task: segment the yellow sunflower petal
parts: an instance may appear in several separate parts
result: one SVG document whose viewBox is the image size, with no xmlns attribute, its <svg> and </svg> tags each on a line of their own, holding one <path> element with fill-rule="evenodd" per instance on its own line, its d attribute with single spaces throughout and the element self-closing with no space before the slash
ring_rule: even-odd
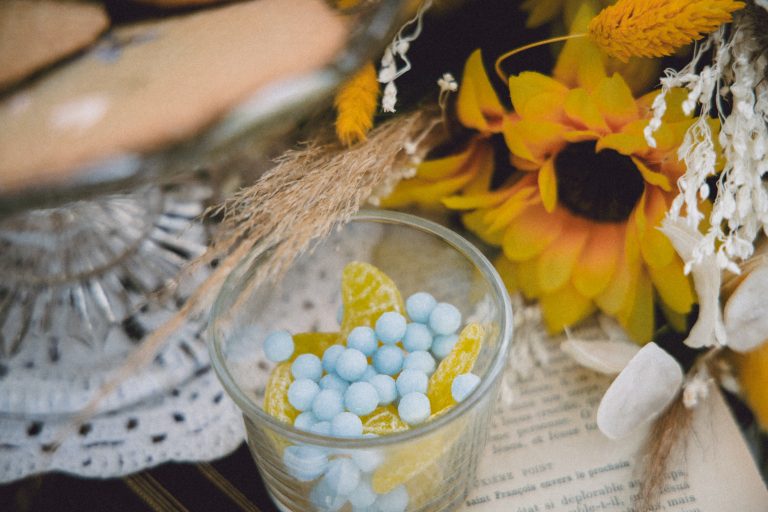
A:
<svg viewBox="0 0 768 512">
<path fill-rule="evenodd" d="M 652 185 L 660 187 L 663 191 L 669 192 L 672 188 L 668 178 L 662 173 L 654 171 L 647 167 L 643 161 L 633 156 L 631 159 L 640 172 L 646 182 Z"/>
<path fill-rule="evenodd" d="M 543 165 L 538 174 L 538 185 L 543 206 L 548 213 L 552 213 L 557 205 L 557 181 L 555 172 L 554 159 L 550 158 Z"/>
<path fill-rule="evenodd" d="M 498 132 L 501 127 L 501 121 L 504 116 L 505 112 L 489 80 L 483 64 L 481 51 L 479 49 L 474 51 L 468 59 L 465 66 L 461 85 L 459 90 L 456 108 L 458 118 L 464 126 L 476 129 L 482 132 Z"/>
<path fill-rule="evenodd" d="M 656 149 L 661 152 L 676 152 L 677 148 L 681 145 L 689 128 L 696 122 L 692 119 L 683 119 L 685 120 L 674 122 L 665 122 L 655 131 L 653 136 L 656 141 Z M 719 129 L 719 121 L 712 119 L 717 128 Z M 717 140 L 717 131 L 713 131 L 714 140 Z"/>
<path fill-rule="evenodd" d="M 672 262 L 667 266 L 658 268 L 648 267 L 648 271 L 652 281 L 661 299 L 673 312 L 681 314 L 689 313 L 695 300 L 694 293 L 691 284 L 689 276 L 684 275 L 683 268 L 683 263 L 678 258 L 674 258 Z"/>
<path fill-rule="evenodd" d="M 640 232 L 640 248 L 642 256 L 648 266 L 658 268 L 665 267 L 671 263 L 676 257 L 676 253 L 669 239 L 658 229 L 667 213 L 667 204 L 661 191 L 657 189 L 650 189 L 646 195 L 645 210 L 645 215 L 647 220 L 644 232 Z"/>
<path fill-rule="evenodd" d="M 689 95 L 689 90 L 682 88 L 673 88 L 668 91 L 665 97 L 667 107 L 662 118 L 663 123 L 682 121 L 690 118 L 682 111 L 682 105 Z M 658 89 L 638 98 L 637 103 L 644 117 L 650 117 L 651 108 L 654 100 L 659 93 Z"/>
<path fill-rule="evenodd" d="M 518 287 L 524 296 L 529 299 L 538 299 L 542 294 L 542 290 L 540 289 L 536 273 L 536 269 L 537 263 L 535 259 L 519 262 L 509 262 L 517 268 L 515 274 Z"/>
<path fill-rule="evenodd" d="M 596 45 L 586 38 L 578 38 L 567 41 L 559 56 L 552 74 L 559 81 L 571 87 L 583 87 L 590 91 L 595 90 L 606 76 L 602 53 Z M 581 33 L 585 32 L 590 21 L 595 14 L 593 9 L 587 1 L 579 9 L 570 28 L 570 33 Z"/>
<path fill-rule="evenodd" d="M 482 210 L 478 210 L 465 214 L 462 217 L 462 222 L 467 229 L 487 244 L 495 246 L 501 246 L 502 244 L 504 233 L 499 231 L 491 231 L 488 224 L 483 220 L 485 212 Z"/>
<path fill-rule="evenodd" d="M 556 17 L 560 15 L 561 6 L 559 2 L 535 0 L 527 0 L 521 4 L 521 9 L 529 13 L 526 22 L 526 28 L 536 28 L 552 20 Z"/>
<path fill-rule="evenodd" d="M 668 324 L 678 333 L 685 333 L 688 329 L 688 315 L 673 311 L 663 300 L 658 302 L 661 311 Z"/>
<path fill-rule="evenodd" d="M 510 189 L 503 189 L 492 192 L 478 193 L 470 193 L 463 195 L 448 196 L 442 199 L 443 205 L 450 209 L 457 210 L 466 210 L 482 208 L 488 208 L 496 206 L 503 202 L 513 193 Z"/>
<path fill-rule="evenodd" d="M 610 315 L 616 315 L 631 302 L 634 295 L 640 268 L 640 263 L 632 258 L 628 255 L 626 249 L 620 251 L 618 259 L 616 261 L 615 271 L 606 288 L 600 294 L 595 297 L 595 301 L 601 310 Z"/>
<path fill-rule="evenodd" d="M 506 143 L 512 154 L 523 159 L 542 164 L 546 158 L 558 152 L 565 143 L 563 135 L 568 129 L 561 124 L 547 121 L 509 120 L 505 119 L 503 126 L 503 132 Z"/>
<path fill-rule="evenodd" d="M 573 222 L 569 220 L 566 227 L 561 234 L 537 259 L 537 274 L 540 287 L 544 293 L 551 293 L 563 287 L 569 281 L 574 267 L 587 241 L 589 234 L 589 228 L 583 221 Z"/>
<path fill-rule="evenodd" d="M 536 120 L 547 120 L 557 122 L 562 121 L 563 101 L 569 89 L 553 78 L 536 72 L 524 72 L 517 75 L 510 76 L 508 83 L 512 105 L 515 112 L 523 119 Z"/>
<path fill-rule="evenodd" d="M 563 138 L 568 142 L 573 143 L 586 141 L 591 140 L 596 140 L 600 139 L 601 135 L 595 131 L 589 130 L 571 130 L 573 131 L 568 131 L 563 134 Z"/>
<path fill-rule="evenodd" d="M 640 133 L 615 133 L 604 136 L 597 141 L 596 151 L 601 151 L 605 149 L 612 149 L 623 155 L 628 156 L 641 152 L 648 149 L 647 143 L 641 131 Z"/>
<path fill-rule="evenodd" d="M 739 358 L 739 377 L 748 402 L 757 416 L 759 422 L 764 430 L 768 431 L 768 387 L 766 384 L 766 375 L 768 375 L 768 343 L 765 343 L 758 348 L 744 355 Z"/>
<path fill-rule="evenodd" d="M 653 289 L 649 277 L 644 273 L 640 273 L 634 291 L 635 292 L 631 304 L 627 310 L 619 313 L 618 318 L 620 322 L 633 340 L 640 343 L 644 343 L 650 340 L 653 334 L 654 326 L 654 316 Z"/>
<path fill-rule="evenodd" d="M 493 264 L 506 287 L 510 293 L 517 291 L 519 287 L 517 277 L 516 264 L 512 262 L 502 254 L 495 259 L 494 258 Z"/>
<path fill-rule="evenodd" d="M 593 96 L 598 108 L 611 128 L 615 130 L 639 118 L 639 111 L 632 93 L 629 87 L 621 75 L 615 73 L 610 77 L 603 79 L 595 91 Z"/>
<path fill-rule="evenodd" d="M 617 261 L 623 249 L 623 228 L 613 224 L 599 224 L 591 226 L 589 238 L 574 268 L 572 281 L 576 289 L 583 295 L 587 297 L 595 297 L 607 288 L 615 272 Z"/>
<path fill-rule="evenodd" d="M 595 311 L 595 305 L 590 299 L 583 296 L 572 285 L 567 285 L 554 293 L 543 295 L 540 299 L 543 319 L 548 331 L 552 334 L 558 333 L 566 327 L 574 325 L 587 317 Z"/>
<path fill-rule="evenodd" d="M 586 129 L 602 133 L 606 133 L 609 129 L 596 101 L 589 95 L 585 89 L 579 88 L 570 90 L 565 99 L 564 107 L 565 113 L 570 120 L 575 123 Z"/>
<path fill-rule="evenodd" d="M 540 205 L 531 205 L 510 223 L 505 232 L 502 244 L 505 256 L 514 261 L 528 260 L 538 255 L 557 238 L 561 231 L 563 223 L 563 216 L 556 213 L 550 214 Z"/>
<path fill-rule="evenodd" d="M 489 224 L 489 230 L 494 231 L 502 231 L 516 218 L 526 209 L 532 205 L 540 202 L 540 198 L 536 195 L 537 189 L 535 186 L 528 186 L 520 189 L 500 206 L 491 210 L 486 210 L 484 217 L 484 221 Z"/>
<path fill-rule="evenodd" d="M 431 160 L 424 160 L 417 168 L 416 173 L 416 177 L 432 181 L 441 180 L 454 175 L 462 171 L 469 160 L 476 152 L 476 148 L 474 144 L 470 144 L 468 147 L 459 153 L 442 158 Z"/>
</svg>

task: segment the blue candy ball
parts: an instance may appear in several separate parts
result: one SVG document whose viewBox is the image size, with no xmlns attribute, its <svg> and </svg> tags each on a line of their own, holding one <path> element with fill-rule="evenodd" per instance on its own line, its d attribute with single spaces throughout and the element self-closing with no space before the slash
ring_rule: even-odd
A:
<svg viewBox="0 0 768 512">
<path fill-rule="evenodd" d="M 317 394 L 312 405 L 312 411 L 317 418 L 321 421 L 331 421 L 336 415 L 344 410 L 343 394 L 337 390 L 331 389 L 324 389 Z"/>
<path fill-rule="evenodd" d="M 320 390 L 318 384 L 312 380 L 308 379 L 295 380 L 289 387 L 288 392 L 288 401 L 294 408 L 302 412 L 310 409 L 316 396 Z"/>
<path fill-rule="evenodd" d="M 428 378 L 425 372 L 411 369 L 406 369 L 401 372 L 396 381 L 397 391 L 401 397 L 413 392 L 426 394 L 428 385 Z"/>
<path fill-rule="evenodd" d="M 449 335 L 441 335 L 435 336 L 432 344 L 431 351 L 435 358 L 441 360 L 446 357 L 452 350 L 459 338 L 457 334 L 451 334 Z"/>
<path fill-rule="evenodd" d="M 352 383 L 344 394 L 344 405 L 348 411 L 359 416 L 363 416 L 369 414 L 375 410 L 378 405 L 378 393 L 376 389 L 370 382 L 360 382 Z"/>
<path fill-rule="evenodd" d="M 337 512 L 347 503 L 347 497 L 343 495 L 340 495 L 331 490 L 322 479 L 311 491 L 309 497 L 312 503 L 317 510 L 324 512 Z"/>
<path fill-rule="evenodd" d="M 354 462 L 347 458 L 338 458 L 329 462 L 327 470 L 322 480 L 331 492 L 339 495 L 348 495 L 357 487 L 360 481 L 360 471 Z"/>
<path fill-rule="evenodd" d="M 426 292 L 417 292 L 407 298 L 405 303 L 406 311 L 410 319 L 414 322 L 427 323 L 429 320 L 429 316 L 437 303 L 434 297 L 430 294 Z"/>
<path fill-rule="evenodd" d="M 358 484 L 358 485 L 348 496 L 348 500 L 354 509 L 366 509 L 374 503 L 378 495 L 372 488 L 370 483 L 366 479 L 361 479 Z"/>
<path fill-rule="evenodd" d="M 304 445 L 293 445 L 285 448 L 283 455 L 283 462 L 289 473 L 296 479 L 303 482 L 314 480 L 327 471 L 328 463 L 327 455 L 323 449 L 316 447 Z"/>
<path fill-rule="evenodd" d="M 397 399 L 397 389 L 395 380 L 391 376 L 380 374 L 378 374 L 368 381 L 368 382 L 376 388 L 380 405 L 389 405 Z"/>
<path fill-rule="evenodd" d="M 342 394 L 345 392 L 349 385 L 347 381 L 341 378 L 335 373 L 330 373 L 320 378 L 319 384 L 321 389 L 333 389 L 340 392 Z"/>
<path fill-rule="evenodd" d="M 293 425 L 298 429 L 306 431 L 309 431 L 312 426 L 319 421 L 315 416 L 313 412 L 309 411 L 306 411 L 299 414 L 294 421 Z"/>
<path fill-rule="evenodd" d="M 375 333 L 377 337 L 382 343 L 392 345 L 401 340 L 405 333 L 407 323 L 405 317 L 395 311 L 390 311 L 382 314 L 377 320 L 375 326 Z"/>
<path fill-rule="evenodd" d="M 409 425 L 416 425 L 424 422 L 429 418 L 431 411 L 430 402 L 426 395 L 418 392 L 413 392 L 402 397 L 398 405 L 398 414 L 403 421 Z"/>
<path fill-rule="evenodd" d="M 365 326 L 360 326 L 354 328 L 349 334 L 347 338 L 347 347 L 356 349 L 362 352 L 366 357 L 371 357 L 378 347 L 378 342 L 376 338 L 375 332 L 372 328 Z"/>
<path fill-rule="evenodd" d="M 331 435 L 338 437 L 360 437 L 362 434 L 362 422 L 358 416 L 350 412 L 341 412 L 331 421 Z"/>
<path fill-rule="evenodd" d="M 271 361 L 276 363 L 288 360 L 293 354 L 295 346 L 292 337 L 288 331 L 280 330 L 282 331 L 275 331 L 268 335 L 263 344 L 263 349 L 266 357 Z"/>
<path fill-rule="evenodd" d="M 369 364 L 366 369 L 364 373 L 359 380 L 362 381 L 368 381 L 372 378 L 379 374 L 378 373 L 373 366 Z"/>
<path fill-rule="evenodd" d="M 480 382 L 480 377 L 471 373 L 465 373 L 455 377 L 451 385 L 451 393 L 453 398 L 456 402 L 460 402 L 470 395 L 479 384 Z"/>
<path fill-rule="evenodd" d="M 460 326 L 462 318 L 461 314 L 457 308 L 451 304 L 445 303 L 438 303 L 430 314 L 429 319 L 429 326 L 437 335 L 448 335 L 456 332 Z"/>
<path fill-rule="evenodd" d="M 331 423 L 328 421 L 319 421 L 310 427 L 309 431 L 315 434 L 320 435 L 327 436 L 331 436 Z"/>
<path fill-rule="evenodd" d="M 409 498 L 408 493 L 405 487 L 402 484 L 386 494 L 380 495 L 377 499 L 374 506 L 378 512 L 404 512 L 408 506 Z"/>
<path fill-rule="evenodd" d="M 351 458 L 355 462 L 362 472 L 369 473 L 376 469 L 384 460 L 384 455 L 380 450 L 368 449 L 353 449 L 350 454 Z M 370 436 L 376 437 L 375 434 L 371 434 Z M 367 433 L 365 437 L 369 436 Z"/>
<path fill-rule="evenodd" d="M 433 342 L 433 337 L 428 327 L 424 324 L 412 322 L 412 323 L 407 324 L 406 331 L 402 341 L 404 349 L 411 351 L 423 350 L 425 351 L 430 349 Z"/>
<path fill-rule="evenodd" d="M 384 345 L 377 350 L 373 357 L 373 365 L 376 371 L 381 374 L 390 375 L 394 375 L 400 372 L 403 362 L 403 354 L 400 348 L 390 345 Z"/>
<path fill-rule="evenodd" d="M 414 351 L 407 355 L 403 363 L 403 369 L 409 369 L 423 372 L 428 375 L 431 375 L 436 370 L 436 362 L 430 353 L 425 351 Z"/>
<path fill-rule="evenodd" d="M 336 366 L 335 370 L 338 376 L 350 382 L 358 381 L 365 372 L 368 365 L 367 359 L 365 355 L 357 349 L 347 348 L 339 356 L 336 362 Z"/>
<path fill-rule="evenodd" d="M 300 354 L 293 362 L 291 366 L 291 372 L 295 380 L 302 379 L 308 379 L 314 381 L 319 381 L 323 373 L 323 370 L 321 360 L 313 354 Z"/>
<path fill-rule="evenodd" d="M 335 371 L 336 361 L 337 363 L 338 357 L 347 349 L 342 345 L 338 344 L 334 344 L 327 348 L 324 352 L 322 358 L 322 367 L 327 373 L 331 373 Z"/>
</svg>

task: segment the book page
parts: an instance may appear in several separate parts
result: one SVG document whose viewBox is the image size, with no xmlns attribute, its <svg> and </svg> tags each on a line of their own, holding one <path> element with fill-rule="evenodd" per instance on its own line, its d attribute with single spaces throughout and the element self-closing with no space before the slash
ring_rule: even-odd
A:
<svg viewBox="0 0 768 512">
<path fill-rule="evenodd" d="M 476 481 L 462 509 L 474 512 L 642 512 L 637 507 L 640 480 L 638 467 L 639 455 L 647 430 L 642 428 L 627 439 L 611 441 L 598 430 L 595 420 L 597 405 L 612 379 L 581 367 L 559 350 L 559 343 L 549 343 L 550 361 L 546 367 L 535 369 L 533 377 L 516 385 L 513 400 L 501 400 L 494 414 L 485 452 L 479 464 Z M 708 398 L 695 409 L 691 434 L 686 445 L 685 456 L 669 465 L 660 499 L 653 511 L 680 512 L 768 512 L 768 493 L 736 425 L 719 392 L 713 389 Z"/>
</svg>

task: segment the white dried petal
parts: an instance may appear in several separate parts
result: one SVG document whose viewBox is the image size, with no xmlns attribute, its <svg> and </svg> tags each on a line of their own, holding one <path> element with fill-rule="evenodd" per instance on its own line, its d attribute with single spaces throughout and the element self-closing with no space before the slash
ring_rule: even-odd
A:
<svg viewBox="0 0 768 512">
<path fill-rule="evenodd" d="M 678 393 L 683 381 L 683 371 L 675 359 L 665 351 L 652 342 L 642 347 L 609 387 L 601 401 L 597 413 L 597 426 L 610 439 L 619 439 L 625 437 L 638 427 L 654 419 L 668 406 Z"/>
<path fill-rule="evenodd" d="M 615 375 L 621 372 L 638 351 L 640 347 L 629 342 L 614 340 L 607 341 L 599 340 L 592 340 L 569 339 L 561 343 L 561 349 L 578 363 L 597 372 L 609 375 Z"/>
<path fill-rule="evenodd" d="M 768 288 L 768 267 L 762 266 L 751 272 L 734 291 L 724 307 L 724 321 L 729 347 L 738 352 L 746 352 L 754 349 L 768 338 L 768 302 L 765 295 Z"/>
</svg>

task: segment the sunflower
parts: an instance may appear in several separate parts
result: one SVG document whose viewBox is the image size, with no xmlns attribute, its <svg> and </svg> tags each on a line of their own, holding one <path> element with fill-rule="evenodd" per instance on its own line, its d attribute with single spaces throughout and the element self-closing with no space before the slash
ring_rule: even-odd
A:
<svg viewBox="0 0 768 512">
<path fill-rule="evenodd" d="M 674 248 L 658 228 L 676 194 L 675 184 L 686 168 L 675 154 L 693 120 L 683 115 L 679 105 L 685 98 L 684 91 L 671 91 L 666 115 L 656 135 L 657 147 L 649 147 L 643 135 L 654 94 L 636 99 L 621 74 L 608 74 L 598 49 L 586 39 L 573 39 L 565 45 L 550 76 L 528 71 L 509 78 L 509 90 L 513 111 L 507 112 L 494 94 L 478 50 L 467 62 L 457 103 L 458 120 L 477 131 L 461 153 L 423 163 L 415 179 L 401 183 L 393 196 L 402 202 L 436 201 L 441 193 L 444 206 L 464 212 L 463 223 L 487 243 L 501 247 L 504 253 L 494 262 L 511 291 L 520 290 L 527 298 L 539 300 L 547 327 L 553 333 L 578 322 L 598 309 L 618 319 L 634 339 L 647 342 L 653 333 L 656 303 L 674 326 L 682 327 L 695 301 L 692 285 Z M 501 132 L 514 170 L 501 177 L 503 185 L 492 189 L 487 160 L 493 136 Z M 496 166 L 496 182 L 507 166 Z"/>
</svg>

